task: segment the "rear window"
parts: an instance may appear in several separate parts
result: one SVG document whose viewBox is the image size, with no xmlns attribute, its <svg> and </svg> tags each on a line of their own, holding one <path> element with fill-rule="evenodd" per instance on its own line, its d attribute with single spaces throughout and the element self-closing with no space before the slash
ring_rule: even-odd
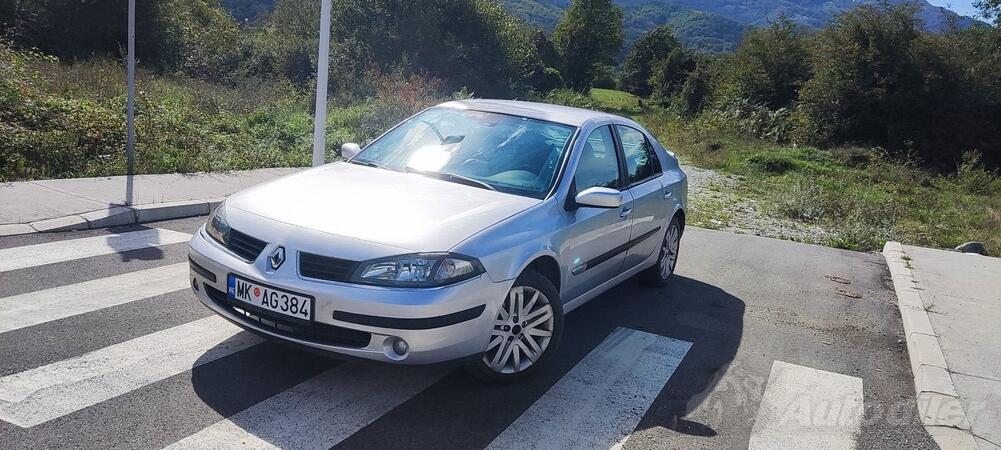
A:
<svg viewBox="0 0 1001 450">
<path fill-rule="evenodd" d="M 620 138 L 626 162 L 627 172 L 627 181 L 630 186 L 662 173 L 661 165 L 652 144 L 641 131 L 622 125 L 616 125 L 616 129 Z"/>
</svg>

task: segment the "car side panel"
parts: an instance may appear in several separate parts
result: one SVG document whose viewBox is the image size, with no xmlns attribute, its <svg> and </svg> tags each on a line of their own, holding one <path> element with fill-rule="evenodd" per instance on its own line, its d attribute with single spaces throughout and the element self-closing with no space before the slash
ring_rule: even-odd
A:
<svg viewBox="0 0 1001 450">
<path fill-rule="evenodd" d="M 632 187 L 628 191 L 633 197 L 633 221 L 628 251 L 626 255 L 622 270 L 626 270 L 644 262 L 652 253 L 658 249 L 666 228 L 667 215 L 671 210 L 662 180 L 664 176 L 659 176 Z"/>
<path fill-rule="evenodd" d="M 564 301 L 574 298 L 613 278 L 621 272 L 629 242 L 631 223 L 631 215 L 623 215 L 622 211 L 634 208 L 630 193 L 624 190 L 622 207 L 616 208 L 604 208 L 580 207 L 573 211 L 568 211 L 567 215 L 572 218 L 573 223 L 567 227 L 565 232 L 570 236 L 569 243 L 562 258 L 570 261 L 569 270 L 564 289 Z"/>
</svg>

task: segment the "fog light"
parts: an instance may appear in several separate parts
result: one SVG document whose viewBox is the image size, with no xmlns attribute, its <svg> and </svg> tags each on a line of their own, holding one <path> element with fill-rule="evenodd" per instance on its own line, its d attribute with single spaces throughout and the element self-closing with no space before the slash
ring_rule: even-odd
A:
<svg viewBox="0 0 1001 450">
<path fill-rule="evenodd" d="M 392 346 L 393 350 L 397 355 L 402 356 L 406 354 L 409 348 L 408 344 L 405 340 L 398 338 L 394 340 L 394 341 Z"/>
</svg>

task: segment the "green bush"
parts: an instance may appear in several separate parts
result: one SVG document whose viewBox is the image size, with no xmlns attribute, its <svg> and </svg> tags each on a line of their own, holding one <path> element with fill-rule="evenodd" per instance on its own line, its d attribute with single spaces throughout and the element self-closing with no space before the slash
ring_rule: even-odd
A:
<svg viewBox="0 0 1001 450">
<path fill-rule="evenodd" d="M 777 110 L 772 110 L 765 106 L 751 103 L 746 99 L 733 99 L 724 103 L 718 103 L 703 114 L 703 120 L 711 123 L 718 128 L 744 135 L 763 138 L 775 142 L 787 142 L 793 129 L 792 115 L 793 111 L 789 108 L 781 108 Z"/>
<path fill-rule="evenodd" d="M 766 153 L 752 155 L 747 161 L 748 165 L 764 172 L 772 174 L 781 174 L 799 167 L 797 161 L 788 155 L 780 154 L 770 154 Z"/>
<path fill-rule="evenodd" d="M 984 168 L 979 152 L 969 152 L 964 154 L 962 160 L 953 176 L 960 185 L 970 194 L 988 194 L 994 192 L 1001 192 L 1001 179 L 995 171 L 990 171 Z"/>
<path fill-rule="evenodd" d="M 232 17 L 214 0 L 159 0 L 136 2 L 136 51 L 144 63 L 165 71 L 179 71 L 192 76 L 224 81 L 236 66 L 239 59 L 240 30 Z M 71 60 L 81 60 L 96 56 L 125 57 L 128 0 L 81 1 L 77 0 L 15 1 L 15 7 L 9 11 L 10 16 L 0 15 L 0 35 L 11 36 L 14 45 L 20 48 L 36 48 L 48 54 Z"/>
<path fill-rule="evenodd" d="M 557 89 L 547 93 L 538 100 L 543 102 L 587 109 L 594 109 L 594 105 L 591 97 L 571 89 Z"/>
</svg>

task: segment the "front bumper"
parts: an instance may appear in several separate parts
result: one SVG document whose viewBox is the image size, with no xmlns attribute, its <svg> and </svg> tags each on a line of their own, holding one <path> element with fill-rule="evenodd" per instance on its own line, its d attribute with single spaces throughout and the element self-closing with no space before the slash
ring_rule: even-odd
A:
<svg viewBox="0 0 1001 450">
<path fill-rule="evenodd" d="M 275 272 L 267 266 L 266 257 L 278 244 L 270 243 L 256 260 L 248 263 L 226 250 L 199 230 L 192 238 L 189 248 L 191 267 L 192 290 L 200 301 L 217 314 L 246 329 L 267 337 L 327 352 L 398 364 L 431 364 L 466 358 L 482 353 L 487 345 L 499 303 L 504 299 L 513 281 L 498 283 L 483 275 L 452 285 L 438 288 L 393 288 L 314 280 L 300 277 L 298 267 L 298 249 L 286 247 L 287 261 Z M 294 323 L 280 315 L 255 309 L 231 300 L 226 295 L 228 274 L 233 274 L 281 289 L 314 296 L 315 305 L 313 321 Z M 401 357 L 393 351 L 391 342 L 398 337 L 408 342 L 409 351 Z"/>
</svg>

